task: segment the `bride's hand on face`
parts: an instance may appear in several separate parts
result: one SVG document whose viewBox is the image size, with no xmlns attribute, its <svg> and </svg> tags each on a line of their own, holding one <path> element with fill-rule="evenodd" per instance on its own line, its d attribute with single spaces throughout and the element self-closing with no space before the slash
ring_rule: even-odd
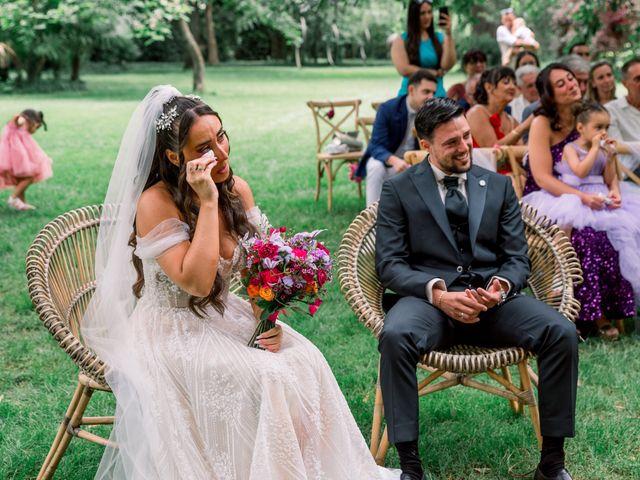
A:
<svg viewBox="0 0 640 480">
<path fill-rule="evenodd" d="M 274 353 L 279 351 L 281 347 L 283 335 L 283 331 L 280 325 L 276 324 L 273 328 L 263 333 L 257 337 L 257 342 L 260 346 L 269 351 Z"/>
<path fill-rule="evenodd" d="M 211 171 L 217 165 L 218 161 L 215 155 L 208 154 L 196 159 L 189 161 L 186 166 L 186 179 L 189 184 L 196 193 L 200 201 L 200 205 L 211 202 L 217 202 L 218 198 L 218 190 L 212 178 Z"/>
</svg>

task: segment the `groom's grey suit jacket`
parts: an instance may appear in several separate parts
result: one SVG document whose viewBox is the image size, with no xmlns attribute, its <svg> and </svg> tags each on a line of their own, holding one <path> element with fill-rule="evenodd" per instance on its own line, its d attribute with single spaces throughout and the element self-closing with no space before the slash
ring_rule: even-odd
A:
<svg viewBox="0 0 640 480">
<path fill-rule="evenodd" d="M 401 296 L 426 297 L 426 286 L 434 277 L 443 279 L 448 289 L 452 286 L 457 287 L 456 282 L 465 271 L 471 273 L 485 285 L 495 276 L 503 277 L 511 283 L 510 295 L 524 288 L 530 268 L 523 223 L 518 201 L 509 178 L 474 165 L 468 172 L 466 185 L 469 213 L 469 233 L 472 250 L 472 261 L 466 264 L 458 249 L 445 210 L 434 174 L 427 157 L 422 163 L 387 181 L 383 187 L 377 221 L 376 270 L 383 285 Z"/>
</svg>

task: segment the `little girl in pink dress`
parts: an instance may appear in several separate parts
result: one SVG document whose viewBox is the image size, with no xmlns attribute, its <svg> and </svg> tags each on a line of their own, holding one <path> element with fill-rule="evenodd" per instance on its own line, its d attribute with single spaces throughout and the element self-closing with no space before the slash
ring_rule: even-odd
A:
<svg viewBox="0 0 640 480">
<path fill-rule="evenodd" d="M 43 113 L 31 109 L 27 109 L 12 118 L 3 129 L 0 141 L 0 188 L 16 187 L 13 193 L 8 200 L 9 207 L 18 210 L 28 210 L 36 208 L 26 202 L 25 191 L 31 184 L 42 181 L 52 176 L 52 161 L 40 147 L 32 136 L 41 125 L 47 128 L 43 118 Z"/>
</svg>

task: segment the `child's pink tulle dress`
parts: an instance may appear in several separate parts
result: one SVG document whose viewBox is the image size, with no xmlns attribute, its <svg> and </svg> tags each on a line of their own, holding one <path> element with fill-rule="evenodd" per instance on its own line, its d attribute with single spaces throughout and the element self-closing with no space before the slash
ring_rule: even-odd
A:
<svg viewBox="0 0 640 480">
<path fill-rule="evenodd" d="M 0 141 L 0 188 L 5 188 L 15 186 L 19 178 L 33 177 L 35 182 L 40 182 L 52 176 L 52 161 L 40 147 L 26 128 L 17 127 L 14 118 L 4 127 Z"/>
</svg>

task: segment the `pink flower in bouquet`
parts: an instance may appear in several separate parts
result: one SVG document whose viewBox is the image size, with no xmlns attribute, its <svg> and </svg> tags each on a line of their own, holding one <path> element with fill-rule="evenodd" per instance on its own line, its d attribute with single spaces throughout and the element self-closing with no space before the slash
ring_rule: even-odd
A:
<svg viewBox="0 0 640 480">
<path fill-rule="evenodd" d="M 292 255 L 296 256 L 297 258 L 304 259 L 307 257 L 308 253 L 307 251 L 300 248 L 293 248 L 292 251 Z"/>
<path fill-rule="evenodd" d="M 318 270 L 317 274 L 317 278 L 319 286 L 322 287 L 326 282 L 327 278 L 327 274 L 322 270 Z"/>
<path fill-rule="evenodd" d="M 264 270 L 259 273 L 261 281 L 261 283 L 265 285 L 272 286 L 277 283 L 280 276 L 280 272 L 274 268 L 269 270 Z"/>
<path fill-rule="evenodd" d="M 316 246 L 316 248 L 321 250 L 327 254 L 328 255 L 330 255 L 330 253 L 328 249 L 327 249 L 325 245 L 319 242 L 318 242 Z"/>
<path fill-rule="evenodd" d="M 300 273 L 301 273 L 302 278 L 308 283 L 313 283 L 315 279 L 315 273 L 312 269 L 308 268 L 303 268 Z"/>
<path fill-rule="evenodd" d="M 322 299 L 318 298 L 313 302 L 313 303 L 309 305 L 308 310 L 311 316 L 312 315 L 313 316 L 317 311 L 322 303 L 323 303 Z"/>
<path fill-rule="evenodd" d="M 264 242 L 259 248 L 258 253 L 261 258 L 268 258 L 273 259 L 277 258 L 279 249 L 276 245 Z"/>
</svg>

